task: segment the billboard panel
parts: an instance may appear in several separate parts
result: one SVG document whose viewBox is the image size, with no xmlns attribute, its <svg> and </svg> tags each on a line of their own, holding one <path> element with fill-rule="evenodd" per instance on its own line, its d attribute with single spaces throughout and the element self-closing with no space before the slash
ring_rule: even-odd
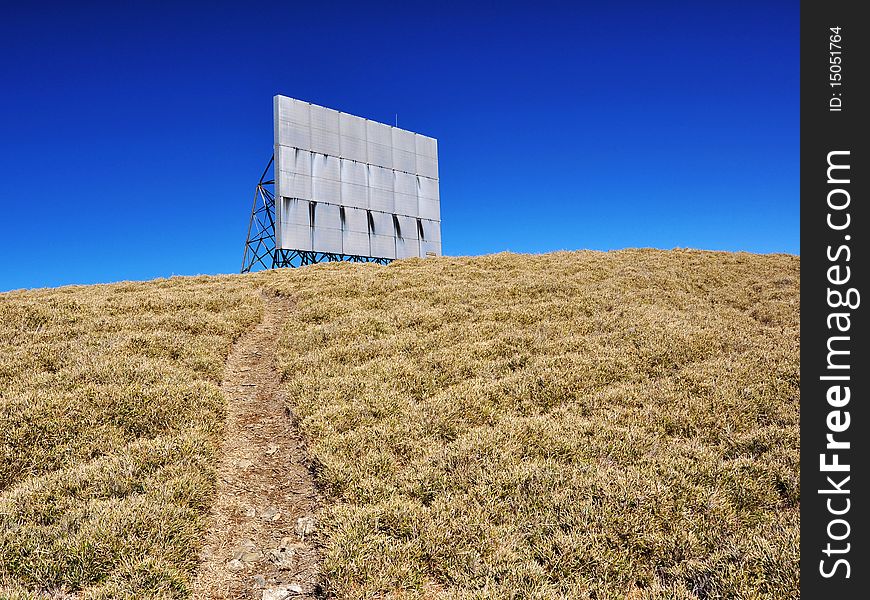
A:
<svg viewBox="0 0 870 600">
<path fill-rule="evenodd" d="M 285 247 L 293 247 L 300 250 L 312 250 L 311 207 L 309 200 L 287 198 L 279 198 L 276 203 L 276 214 L 280 214 L 280 220 L 276 224 L 276 244 Z"/>
<path fill-rule="evenodd" d="M 413 217 L 418 216 L 418 201 L 416 176 L 410 173 L 399 171 L 394 171 L 395 176 L 394 183 L 394 194 L 395 214 Z"/>
<path fill-rule="evenodd" d="M 438 182 L 437 142 L 434 138 L 284 96 L 276 96 L 274 100 L 276 245 L 281 249 L 314 251 L 383 258 L 440 255 L 440 194 Z"/>
<path fill-rule="evenodd" d="M 440 243 L 441 239 L 440 230 L 440 223 L 434 221 L 423 219 L 418 220 L 420 227 L 419 226 L 420 233 L 420 238 L 425 241 L 436 242 Z"/>
<path fill-rule="evenodd" d="M 369 224 L 367 211 L 361 208 L 347 207 L 342 207 L 342 248 L 344 254 L 358 256 L 370 256 Z"/>
<path fill-rule="evenodd" d="M 343 233 L 340 229 L 334 229 L 315 226 L 313 230 L 313 246 L 317 252 L 321 252 L 341 254 L 343 253 L 342 247 Z"/>
<path fill-rule="evenodd" d="M 340 174 L 341 180 L 341 204 L 344 206 L 354 207 L 364 209 L 369 208 L 368 197 L 368 166 L 364 163 L 349 159 L 342 158 Z"/>
<path fill-rule="evenodd" d="M 396 241 L 395 237 L 369 234 L 371 255 L 375 257 L 392 259 L 396 259 Z"/>
</svg>

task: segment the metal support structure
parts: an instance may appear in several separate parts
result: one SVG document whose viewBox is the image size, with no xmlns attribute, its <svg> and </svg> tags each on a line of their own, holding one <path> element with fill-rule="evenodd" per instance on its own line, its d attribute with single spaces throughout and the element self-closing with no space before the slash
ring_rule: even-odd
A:
<svg viewBox="0 0 870 600">
<path fill-rule="evenodd" d="M 274 164 L 273 154 L 256 187 L 242 263 L 241 273 L 248 273 L 258 266 L 267 269 L 297 267 L 325 262 L 341 261 L 373 263 L 387 265 L 393 259 L 369 257 L 322 252 L 285 249 L 277 249 L 275 233 L 275 213 L 274 178 L 266 179 Z"/>
<path fill-rule="evenodd" d="M 275 257 L 274 268 L 292 267 L 296 267 L 326 262 L 342 261 L 349 262 L 372 263 L 384 265 L 391 263 L 392 259 L 330 253 L 279 249 L 275 251 Z"/>
<path fill-rule="evenodd" d="M 249 272 L 258 264 L 267 269 L 274 267 L 275 247 L 275 215 L 274 178 L 266 179 L 274 163 L 274 154 L 270 159 L 256 187 L 243 257 L 241 272 L 245 273 Z"/>
</svg>

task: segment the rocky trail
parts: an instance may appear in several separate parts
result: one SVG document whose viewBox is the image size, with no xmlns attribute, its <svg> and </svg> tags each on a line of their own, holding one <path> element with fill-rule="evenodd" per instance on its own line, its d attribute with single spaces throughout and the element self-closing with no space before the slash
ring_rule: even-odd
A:
<svg viewBox="0 0 870 600">
<path fill-rule="evenodd" d="M 263 321 L 236 342 L 227 360 L 222 389 L 228 403 L 227 421 L 221 461 L 218 466 L 218 488 L 200 561 L 199 571 L 192 590 L 195 599 L 224 599 L 291 600 L 317 597 L 318 552 L 310 540 L 316 526 L 314 518 L 317 499 L 312 476 L 304 464 L 304 446 L 287 408 L 276 364 L 277 342 L 282 325 L 293 306 L 288 299 L 264 295 Z"/>
</svg>

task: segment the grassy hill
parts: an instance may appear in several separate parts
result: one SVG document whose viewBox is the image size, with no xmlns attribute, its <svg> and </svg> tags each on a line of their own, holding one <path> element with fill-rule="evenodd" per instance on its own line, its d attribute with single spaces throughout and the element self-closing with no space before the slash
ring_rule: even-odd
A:
<svg viewBox="0 0 870 600">
<path fill-rule="evenodd" d="M 233 340 L 260 319 L 259 297 L 249 284 L 237 278 L 192 278 L 0 294 L 0 598 L 30 598 L 44 590 L 61 596 L 65 590 L 85 590 L 85 598 L 183 597 L 190 573 L 196 566 L 196 549 L 214 485 L 212 470 L 225 407 L 218 388 L 224 361 Z"/>
<path fill-rule="evenodd" d="M 0 311 L 0 595 L 28 597 L 40 590 L 81 591 L 80 597 L 185 597 L 214 484 L 213 472 L 224 407 L 217 385 L 232 341 L 260 319 L 260 289 L 290 297 L 297 306 L 281 337 L 279 356 L 288 401 L 308 444 L 310 462 L 327 500 L 320 516 L 324 589 L 339 598 L 798 598 L 799 486 L 799 257 L 686 251 L 634 250 L 399 261 L 389 266 L 335 264 L 242 276 L 192 278 L 1 294 Z"/>
</svg>

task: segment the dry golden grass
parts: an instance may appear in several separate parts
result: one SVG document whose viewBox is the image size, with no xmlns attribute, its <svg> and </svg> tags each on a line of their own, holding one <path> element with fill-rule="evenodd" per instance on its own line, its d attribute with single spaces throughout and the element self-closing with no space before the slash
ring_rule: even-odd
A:
<svg viewBox="0 0 870 600">
<path fill-rule="evenodd" d="M 233 340 L 260 319 L 262 307 L 254 288 L 240 278 L 202 277 L 0 294 L 0 597 L 31 598 L 45 592 L 61 598 L 66 591 L 79 591 L 81 598 L 135 598 L 184 597 L 202 532 L 202 519 L 214 487 L 212 470 L 225 410 L 219 387 L 224 361 Z"/>
<path fill-rule="evenodd" d="M 322 516 L 325 550 L 324 583 L 338 598 L 794 598 L 799 596 L 799 258 L 794 256 L 644 250 L 404 261 L 389 266 L 325 265 L 291 272 L 262 274 L 262 283 L 294 298 L 298 311 L 289 321 L 278 352 L 293 408 L 310 445 L 311 458 L 330 501 Z"/>
<path fill-rule="evenodd" d="M 311 461 L 328 500 L 318 535 L 325 548 L 323 585 L 338 598 L 798 598 L 799 482 L 798 476 L 799 258 L 683 251 L 625 251 L 400 261 L 389 266 L 329 265 L 248 276 L 208 277 L 0 294 L 0 597 L 33 598 L 46 591 L 86 598 L 185 598 L 211 497 L 225 405 L 217 387 L 231 342 L 261 318 L 260 285 L 294 298 L 297 308 L 285 328 L 279 354 L 289 398 L 309 445 Z"/>
</svg>

